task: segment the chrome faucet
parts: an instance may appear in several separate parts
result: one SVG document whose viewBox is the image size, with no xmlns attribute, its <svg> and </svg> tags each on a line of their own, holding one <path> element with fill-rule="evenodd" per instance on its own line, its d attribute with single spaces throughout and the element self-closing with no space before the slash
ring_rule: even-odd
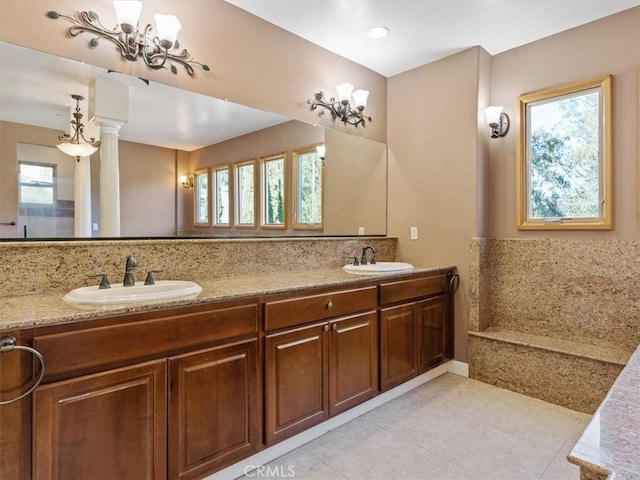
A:
<svg viewBox="0 0 640 480">
<path fill-rule="evenodd" d="M 135 279 L 133 274 L 133 270 L 138 266 L 138 262 L 133 255 L 129 255 L 126 260 L 124 277 L 123 284 L 124 287 L 135 286 Z"/>
<path fill-rule="evenodd" d="M 371 246 L 365 246 L 362 251 L 360 262 L 361 265 L 366 265 L 367 263 L 374 264 L 376 264 L 376 260 L 375 257 L 376 253 L 375 249 Z M 367 259 L 367 250 L 371 250 L 372 256 L 371 254 L 371 259 L 368 263 Z"/>
</svg>

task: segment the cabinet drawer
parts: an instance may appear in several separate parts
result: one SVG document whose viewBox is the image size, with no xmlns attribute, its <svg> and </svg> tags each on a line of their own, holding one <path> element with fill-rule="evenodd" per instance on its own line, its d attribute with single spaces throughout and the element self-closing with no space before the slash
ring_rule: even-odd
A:
<svg viewBox="0 0 640 480">
<path fill-rule="evenodd" d="M 345 290 L 295 298 L 285 300 L 268 302 L 265 305 L 265 330 L 268 331 L 349 314 L 369 309 L 375 309 L 377 304 L 377 290 L 375 286 L 350 290 Z"/>
<path fill-rule="evenodd" d="M 169 315 L 165 312 L 158 312 L 158 318 L 137 322 L 43 335 L 34 337 L 34 347 L 45 356 L 47 376 L 125 362 L 137 358 L 145 357 L 244 335 L 257 334 L 258 324 L 258 316 L 257 303 L 241 306 Z"/>
<path fill-rule="evenodd" d="M 380 285 L 380 305 L 386 305 L 441 293 L 446 292 L 447 288 L 447 274 L 441 274 L 422 278 L 386 283 Z"/>
</svg>

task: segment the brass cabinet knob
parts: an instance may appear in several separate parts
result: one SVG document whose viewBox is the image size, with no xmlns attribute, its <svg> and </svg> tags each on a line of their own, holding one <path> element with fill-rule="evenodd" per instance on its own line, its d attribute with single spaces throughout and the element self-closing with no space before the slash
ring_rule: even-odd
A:
<svg viewBox="0 0 640 480">
<path fill-rule="evenodd" d="M 332 301 L 329 301 L 326 305 L 326 309 L 329 310 L 331 310 L 333 308 L 333 304 Z"/>
</svg>

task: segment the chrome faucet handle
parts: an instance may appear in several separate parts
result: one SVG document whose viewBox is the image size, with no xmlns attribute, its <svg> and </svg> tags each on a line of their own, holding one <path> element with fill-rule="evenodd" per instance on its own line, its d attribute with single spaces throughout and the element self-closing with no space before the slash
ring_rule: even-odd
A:
<svg viewBox="0 0 640 480">
<path fill-rule="evenodd" d="M 155 280 L 153 276 L 154 273 L 159 273 L 163 271 L 161 270 L 148 270 L 147 275 L 145 280 L 144 285 L 155 285 Z"/>
<path fill-rule="evenodd" d="M 98 289 L 107 289 L 111 288 L 111 286 L 106 273 L 101 273 L 101 274 L 91 275 L 88 276 L 88 278 L 96 278 L 100 277 L 101 278 Z"/>
</svg>

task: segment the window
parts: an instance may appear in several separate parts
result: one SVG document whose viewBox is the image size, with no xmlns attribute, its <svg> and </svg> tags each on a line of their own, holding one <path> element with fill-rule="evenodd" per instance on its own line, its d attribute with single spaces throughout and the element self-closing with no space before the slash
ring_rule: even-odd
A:
<svg viewBox="0 0 640 480">
<path fill-rule="evenodd" d="M 252 161 L 240 163 L 235 165 L 235 183 L 236 201 L 235 205 L 236 219 L 236 226 L 241 227 L 256 228 L 255 213 L 255 161 Z"/>
<path fill-rule="evenodd" d="M 285 187 L 286 155 L 282 153 L 261 160 L 261 226 L 265 228 L 286 228 L 286 191 Z"/>
<path fill-rule="evenodd" d="M 517 225 L 519 229 L 612 229 L 611 130 L 611 76 L 599 78 L 544 90 L 524 95 L 519 98 L 519 107 L 521 121 L 517 152 L 518 157 L 517 170 Z"/>
<path fill-rule="evenodd" d="M 56 199 L 54 181 L 56 174 L 54 165 L 19 162 L 19 201 L 22 206 L 54 207 Z"/>
<path fill-rule="evenodd" d="M 323 180 L 324 162 L 314 147 L 293 153 L 294 212 L 294 218 L 293 227 L 297 229 L 322 229 L 323 225 Z"/>
<path fill-rule="evenodd" d="M 209 226 L 210 222 L 209 209 L 210 211 L 209 177 L 209 168 L 204 168 L 195 171 L 194 176 L 194 199 L 195 221 L 195 226 Z"/>
<path fill-rule="evenodd" d="M 213 226 L 230 227 L 230 200 L 229 177 L 229 166 L 228 166 L 214 168 L 212 173 L 213 177 L 213 213 Z"/>
</svg>

